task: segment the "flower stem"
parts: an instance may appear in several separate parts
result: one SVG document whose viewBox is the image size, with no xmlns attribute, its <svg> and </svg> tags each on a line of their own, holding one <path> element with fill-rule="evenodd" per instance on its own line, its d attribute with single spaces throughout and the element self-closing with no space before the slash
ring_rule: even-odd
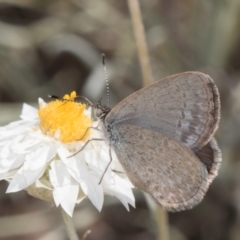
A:
<svg viewBox="0 0 240 240">
<path fill-rule="evenodd" d="M 61 211 L 63 218 L 67 231 L 68 236 L 70 240 L 79 240 L 78 236 L 74 227 L 73 224 L 72 218 L 61 208 Z"/>
<path fill-rule="evenodd" d="M 150 212 L 153 219 L 155 220 L 156 224 L 157 228 L 156 226 L 157 239 L 160 240 L 169 240 L 169 232 L 168 217 L 167 213 L 160 205 L 155 202 L 150 195 L 146 194 L 145 195 L 145 196 Z"/>
<path fill-rule="evenodd" d="M 138 0 L 128 0 L 128 5 L 131 15 L 135 37 L 137 45 L 139 60 L 140 62 L 143 79 L 143 85 L 146 86 L 151 83 L 153 82 L 152 72 L 151 69 L 148 51 L 146 40 L 145 36 L 143 23 L 142 21 L 141 12 Z"/>
</svg>

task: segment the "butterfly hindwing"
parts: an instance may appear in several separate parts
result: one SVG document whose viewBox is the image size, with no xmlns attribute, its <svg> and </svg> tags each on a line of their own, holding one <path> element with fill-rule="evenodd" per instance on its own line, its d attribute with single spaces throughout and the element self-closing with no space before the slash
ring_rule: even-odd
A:
<svg viewBox="0 0 240 240">
<path fill-rule="evenodd" d="M 202 163 L 194 153 L 182 144 L 160 133 L 128 124 L 118 124 L 111 129 L 112 135 L 115 137 L 112 139 L 113 147 L 119 160 L 126 172 L 129 178 L 137 188 L 151 194 L 162 206 L 171 211 L 178 211 L 191 208 L 200 202 L 204 195 L 210 183 L 207 179 L 208 174 L 206 166 Z"/>
</svg>

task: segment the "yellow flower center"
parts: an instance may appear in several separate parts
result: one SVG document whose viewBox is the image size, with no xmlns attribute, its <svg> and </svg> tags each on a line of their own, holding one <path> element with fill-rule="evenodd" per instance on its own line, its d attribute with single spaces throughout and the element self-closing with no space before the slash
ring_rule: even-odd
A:
<svg viewBox="0 0 240 240">
<path fill-rule="evenodd" d="M 49 103 L 45 106 L 40 106 L 38 113 L 40 120 L 40 127 L 44 134 L 54 137 L 61 141 L 65 143 L 80 140 L 84 140 L 90 135 L 90 131 L 89 127 L 91 126 L 92 122 L 90 118 L 84 113 L 85 108 L 86 110 L 86 105 L 79 103 L 73 101 L 76 97 L 76 92 L 74 91 L 69 95 L 65 95 L 62 100 L 56 100 Z"/>
</svg>

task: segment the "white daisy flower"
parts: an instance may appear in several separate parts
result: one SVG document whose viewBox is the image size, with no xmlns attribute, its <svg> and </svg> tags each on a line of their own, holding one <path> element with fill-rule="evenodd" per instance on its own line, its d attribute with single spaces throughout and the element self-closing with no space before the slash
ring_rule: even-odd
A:
<svg viewBox="0 0 240 240">
<path fill-rule="evenodd" d="M 86 109 L 86 105 L 73 101 L 76 96 L 76 92 L 72 92 L 71 95 L 65 95 L 63 100 L 56 99 L 47 104 L 40 98 L 39 100 L 40 109 L 38 110 L 24 103 L 21 115 L 21 120 L 11 123 L 6 126 L 0 128 L 0 180 L 6 180 L 10 183 L 7 190 L 7 193 L 20 191 L 24 189 L 32 196 L 60 205 L 68 215 L 72 216 L 75 205 L 81 202 L 84 198 L 88 197 L 96 208 L 100 211 L 103 205 L 104 194 L 116 196 L 129 211 L 129 205 L 135 206 L 135 202 L 132 190 L 133 186 L 126 176 L 113 151 L 113 160 L 106 172 L 100 184 L 99 183 L 103 173 L 110 160 L 109 153 L 109 145 L 104 141 L 91 141 L 81 150 L 88 139 L 95 138 L 103 138 L 101 131 L 89 127 L 98 125 L 98 122 L 93 122 L 90 117 L 91 109 Z"/>
</svg>

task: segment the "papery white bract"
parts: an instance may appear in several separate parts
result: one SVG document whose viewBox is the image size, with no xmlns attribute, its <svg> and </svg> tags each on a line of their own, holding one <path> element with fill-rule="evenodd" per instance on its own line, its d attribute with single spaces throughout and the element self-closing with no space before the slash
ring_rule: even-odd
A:
<svg viewBox="0 0 240 240">
<path fill-rule="evenodd" d="M 119 174 L 112 170 L 124 172 L 119 163 L 113 150 L 112 152 L 113 160 L 110 166 L 107 170 L 101 183 L 99 182 L 104 171 L 109 162 L 109 145 L 104 141 L 90 141 L 83 150 L 74 155 L 78 151 L 82 148 L 86 141 L 67 141 L 61 140 L 62 129 L 57 129 L 52 136 L 47 131 L 42 129 L 41 122 L 38 110 L 24 103 L 21 115 L 21 120 L 11 123 L 6 126 L 0 128 L 0 180 L 6 179 L 10 183 L 6 192 L 16 192 L 25 189 L 30 194 L 34 196 L 45 200 L 54 202 L 56 206 L 60 206 L 71 216 L 72 216 L 75 205 L 88 197 L 96 208 L 100 211 L 102 208 L 105 194 L 111 195 L 117 197 L 128 210 L 130 205 L 135 206 L 135 202 L 132 190 L 133 186 L 124 173 Z M 102 132 L 98 130 L 91 130 L 91 134 L 87 138 L 102 138 Z M 64 110 L 69 101 L 65 101 L 61 106 L 60 111 Z M 83 112 L 86 116 L 90 116 L 90 109 L 84 109 Z M 40 98 L 39 102 L 43 108 L 48 105 Z M 92 121 L 91 125 L 98 124 Z M 81 126 L 81 121 L 77 123 Z"/>
</svg>

